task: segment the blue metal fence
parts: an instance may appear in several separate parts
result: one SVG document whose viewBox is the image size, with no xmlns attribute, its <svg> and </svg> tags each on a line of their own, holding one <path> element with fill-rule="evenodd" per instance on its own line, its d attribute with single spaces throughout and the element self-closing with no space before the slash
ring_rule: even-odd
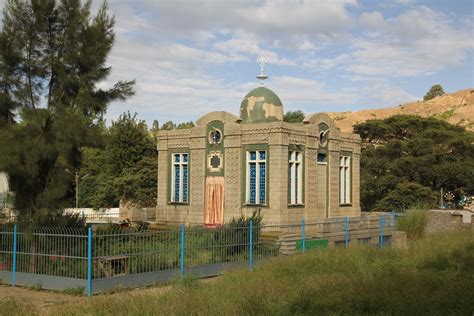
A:
<svg viewBox="0 0 474 316">
<path fill-rule="evenodd" d="M 336 245 L 349 246 L 351 242 L 371 243 L 382 248 L 396 227 L 396 216 L 391 214 L 375 217 L 345 218 L 311 222 L 307 222 L 303 219 L 299 225 L 255 225 L 251 220 L 248 226 L 207 228 L 203 227 L 192 227 L 186 228 L 184 224 L 177 228 L 141 231 L 137 229 L 105 225 L 87 229 L 41 228 L 22 230 L 15 226 L 0 226 L 0 282 L 15 285 L 40 285 L 44 288 L 57 289 L 65 289 L 71 287 L 81 287 L 87 295 L 122 284 L 133 286 L 150 284 L 191 273 L 203 276 L 221 271 L 226 266 L 238 264 L 247 265 L 252 272 L 255 260 L 298 252 L 305 253 L 308 249 L 326 247 L 329 240 Z M 20 283 L 17 277 L 21 277 Z"/>
</svg>

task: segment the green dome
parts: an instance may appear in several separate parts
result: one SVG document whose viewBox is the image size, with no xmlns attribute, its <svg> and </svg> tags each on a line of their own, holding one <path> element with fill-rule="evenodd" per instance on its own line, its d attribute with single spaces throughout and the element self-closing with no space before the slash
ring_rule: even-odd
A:
<svg viewBox="0 0 474 316">
<path fill-rule="evenodd" d="M 240 118 L 242 119 L 242 123 L 254 123 L 278 121 L 283 121 L 283 106 L 278 96 L 274 92 L 267 88 L 263 87 L 258 87 L 247 94 L 241 103 L 240 110 Z"/>
</svg>

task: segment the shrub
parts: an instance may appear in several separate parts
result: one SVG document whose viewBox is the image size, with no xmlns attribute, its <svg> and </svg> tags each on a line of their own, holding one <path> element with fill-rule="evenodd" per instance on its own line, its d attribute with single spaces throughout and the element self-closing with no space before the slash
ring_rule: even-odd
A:
<svg viewBox="0 0 474 316">
<path fill-rule="evenodd" d="M 253 228 L 253 241 L 254 245 L 259 242 L 261 233 L 261 223 L 263 218 L 260 213 L 260 210 L 255 210 L 251 217 L 242 216 L 237 219 L 233 218 L 230 222 L 224 225 L 223 229 L 215 230 L 214 239 L 217 245 L 223 245 L 223 247 L 217 247 L 214 256 L 220 257 L 221 261 L 234 261 L 234 257 L 239 255 L 248 250 L 249 241 L 249 233 L 250 223 L 252 220 Z"/>
</svg>

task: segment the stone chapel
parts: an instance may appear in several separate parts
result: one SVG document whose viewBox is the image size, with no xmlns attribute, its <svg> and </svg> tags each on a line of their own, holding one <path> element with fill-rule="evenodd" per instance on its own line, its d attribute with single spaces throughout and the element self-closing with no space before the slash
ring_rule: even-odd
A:
<svg viewBox="0 0 474 316">
<path fill-rule="evenodd" d="M 158 187 L 156 215 L 157 222 L 167 224 L 184 223 L 194 225 L 220 226 L 234 218 L 251 215 L 254 210 L 260 209 L 264 223 L 299 224 L 302 218 L 309 222 L 327 218 L 360 216 L 360 138 L 357 134 L 341 133 L 327 114 L 319 113 L 308 115 L 302 123 L 288 123 L 283 121 L 283 105 L 279 97 L 271 90 L 260 85 L 246 95 L 240 105 L 240 116 L 222 111 L 211 112 L 198 119 L 194 128 L 179 130 L 163 130 L 158 133 L 157 147 L 158 153 Z"/>
</svg>

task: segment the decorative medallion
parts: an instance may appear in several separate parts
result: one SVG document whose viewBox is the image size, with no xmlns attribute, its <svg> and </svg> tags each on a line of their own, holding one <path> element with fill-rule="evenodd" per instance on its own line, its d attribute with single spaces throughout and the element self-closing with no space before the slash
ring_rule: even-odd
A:
<svg viewBox="0 0 474 316">
<path fill-rule="evenodd" d="M 222 139 L 222 133 L 219 129 L 215 128 L 211 128 L 213 129 L 209 132 L 209 135 L 208 140 L 211 145 L 217 145 L 221 143 Z"/>
</svg>

